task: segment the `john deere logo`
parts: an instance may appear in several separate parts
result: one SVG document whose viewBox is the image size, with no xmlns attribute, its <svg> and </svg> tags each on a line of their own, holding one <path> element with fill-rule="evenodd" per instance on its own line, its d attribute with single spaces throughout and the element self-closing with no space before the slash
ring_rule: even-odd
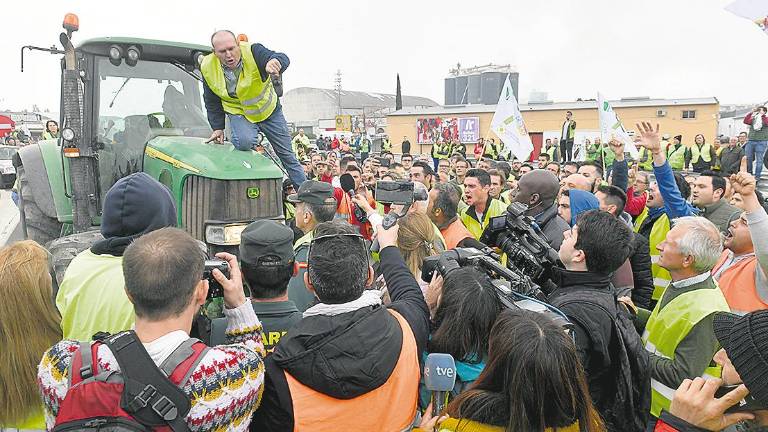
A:
<svg viewBox="0 0 768 432">
<path fill-rule="evenodd" d="M 250 199 L 255 199 L 259 198 L 260 194 L 260 189 L 257 187 L 250 187 L 248 188 L 247 189 L 247 197 Z"/>
</svg>

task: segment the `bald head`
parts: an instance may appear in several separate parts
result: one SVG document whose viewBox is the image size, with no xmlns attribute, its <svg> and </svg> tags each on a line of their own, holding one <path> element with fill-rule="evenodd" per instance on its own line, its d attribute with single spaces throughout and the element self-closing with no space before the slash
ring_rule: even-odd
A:
<svg viewBox="0 0 768 432">
<path fill-rule="evenodd" d="M 523 175 L 518 182 L 517 191 L 512 201 L 528 205 L 530 214 L 536 214 L 540 212 L 547 206 L 553 203 L 558 192 L 559 184 L 556 176 L 550 171 L 541 169 L 537 169 Z"/>
<path fill-rule="evenodd" d="M 575 189 L 591 192 L 593 183 L 590 179 L 581 174 L 572 174 L 565 178 L 562 185 L 561 192 L 566 190 Z"/>
<path fill-rule="evenodd" d="M 214 53 L 221 63 L 230 69 L 234 69 L 239 63 L 241 59 L 241 53 L 239 44 L 234 33 L 228 30 L 220 30 L 211 35 L 211 44 Z"/>
</svg>

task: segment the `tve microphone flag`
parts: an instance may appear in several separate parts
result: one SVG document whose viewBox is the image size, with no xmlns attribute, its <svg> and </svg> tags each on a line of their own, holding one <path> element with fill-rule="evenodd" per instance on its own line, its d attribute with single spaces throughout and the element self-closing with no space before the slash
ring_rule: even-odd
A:
<svg viewBox="0 0 768 432">
<path fill-rule="evenodd" d="M 432 394 L 432 412 L 433 416 L 439 415 L 445 408 L 447 393 L 453 390 L 456 378 L 456 367 L 454 359 L 450 354 L 438 353 L 432 353 L 427 356 L 424 371 L 425 386 Z"/>
</svg>

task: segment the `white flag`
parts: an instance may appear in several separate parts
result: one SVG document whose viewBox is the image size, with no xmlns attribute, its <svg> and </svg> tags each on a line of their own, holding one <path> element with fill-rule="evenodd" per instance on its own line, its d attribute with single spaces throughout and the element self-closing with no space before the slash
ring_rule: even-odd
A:
<svg viewBox="0 0 768 432">
<path fill-rule="evenodd" d="M 749 20 L 753 22 L 765 32 L 768 33 L 768 3 L 763 0 L 736 0 L 725 7 L 726 10 L 738 16 Z"/>
<path fill-rule="evenodd" d="M 523 161 L 527 160 L 533 150 L 533 146 L 521 114 L 508 76 L 507 77 L 498 102 L 491 124 L 491 129 L 500 139 L 504 145 L 505 154 L 508 150 L 519 160 Z"/>
<path fill-rule="evenodd" d="M 607 143 L 614 139 L 624 143 L 624 150 L 629 153 L 632 158 L 638 159 L 639 153 L 633 141 L 623 126 L 617 115 L 609 103 L 605 100 L 603 96 L 598 92 L 597 98 L 600 128 L 601 132 L 601 138 L 603 143 Z"/>
</svg>

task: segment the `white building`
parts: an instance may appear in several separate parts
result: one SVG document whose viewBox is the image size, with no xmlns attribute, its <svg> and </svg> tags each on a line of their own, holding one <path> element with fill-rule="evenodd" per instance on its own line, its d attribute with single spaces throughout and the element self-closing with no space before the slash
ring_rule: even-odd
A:
<svg viewBox="0 0 768 432">
<path fill-rule="evenodd" d="M 354 116 L 353 124 L 357 124 L 357 119 L 365 118 L 366 128 L 373 127 L 377 128 L 386 126 L 386 114 L 395 110 L 395 94 L 388 94 L 343 90 L 339 92 L 335 90 L 305 87 L 299 87 L 286 92 L 281 100 L 287 122 L 292 124 L 296 127 L 317 128 L 331 120 L 330 125 L 339 113 L 339 105 L 341 105 L 341 114 Z M 403 96 L 403 107 L 429 107 L 438 106 L 438 103 L 428 98 L 413 96 Z"/>
</svg>

